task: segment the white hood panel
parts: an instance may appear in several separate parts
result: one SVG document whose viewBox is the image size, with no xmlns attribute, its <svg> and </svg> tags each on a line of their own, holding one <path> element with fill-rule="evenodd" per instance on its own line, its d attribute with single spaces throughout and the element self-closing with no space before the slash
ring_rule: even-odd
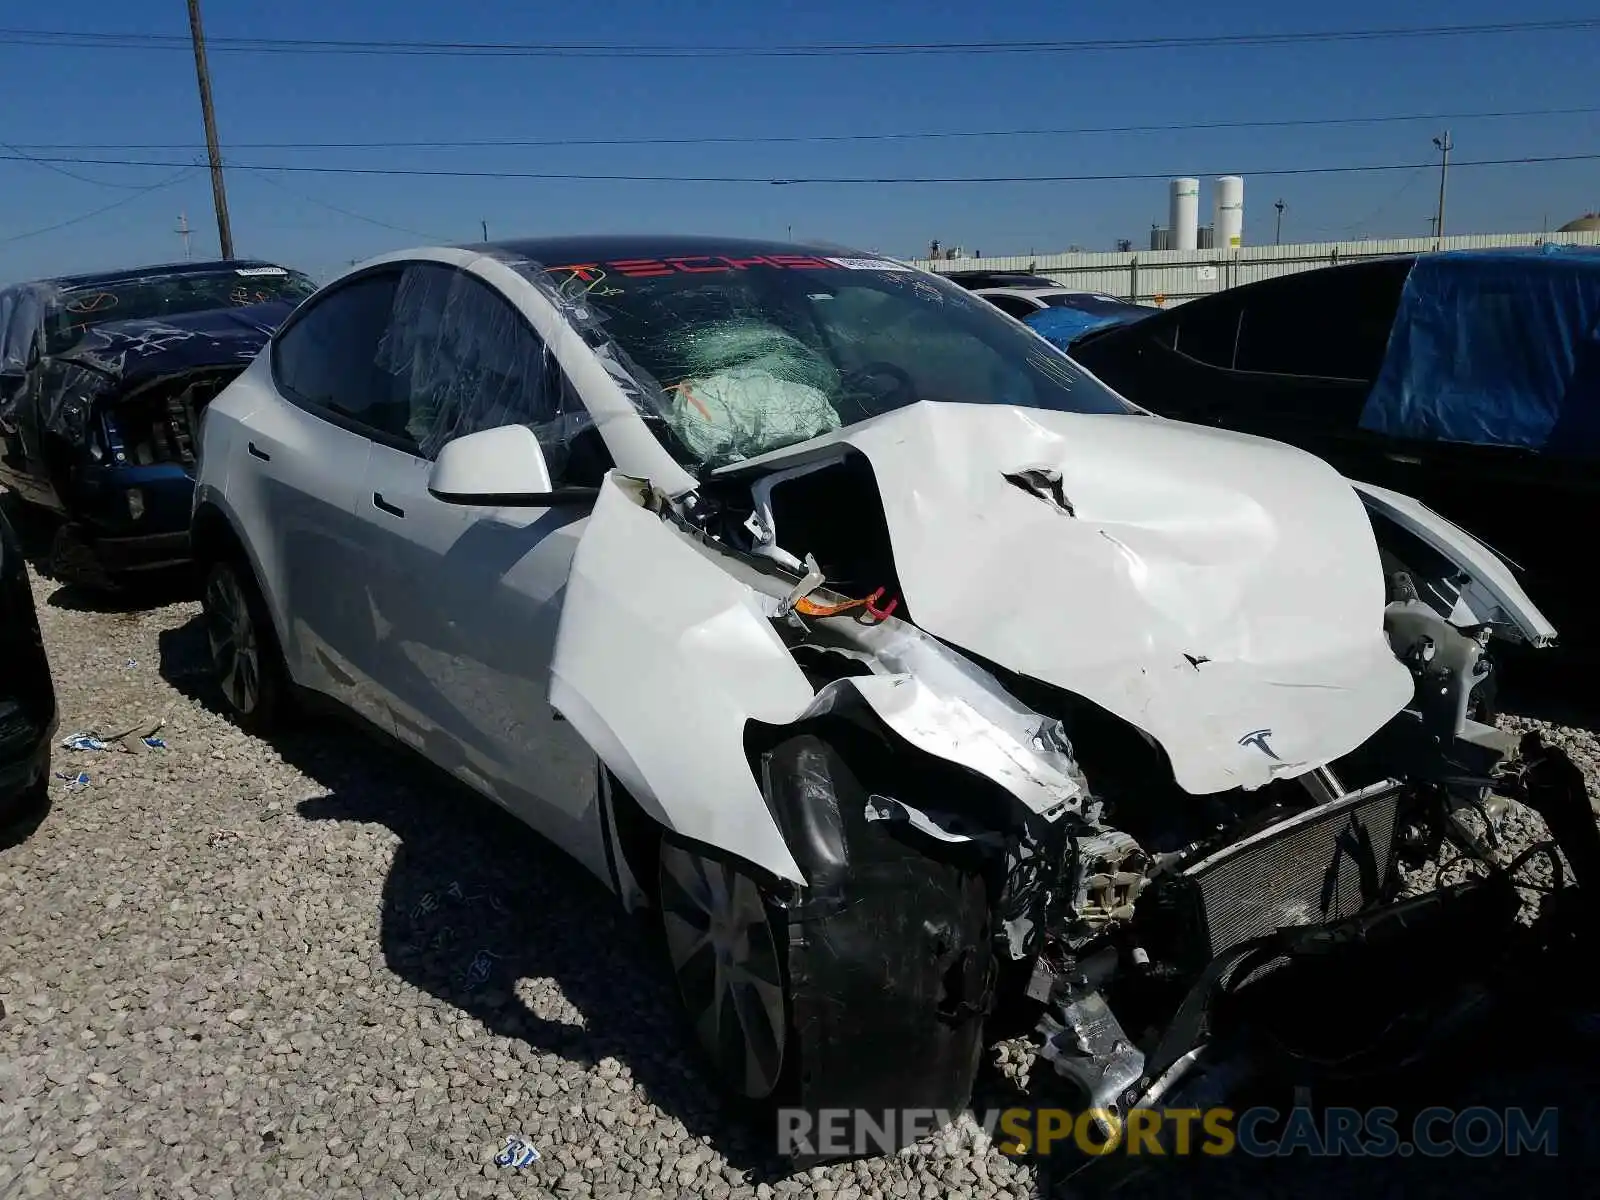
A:
<svg viewBox="0 0 1600 1200">
<path fill-rule="evenodd" d="M 917 404 L 765 458 L 771 462 L 830 443 L 848 444 L 865 455 L 875 471 L 909 617 L 932 634 L 1001 665 L 1083 696 L 1145 731 L 1166 749 L 1179 785 L 1196 795 L 1261 784 L 1278 775 L 1299 775 L 1355 749 L 1411 699 L 1414 684 L 1384 635 L 1385 584 L 1371 524 L 1352 485 L 1320 459 L 1277 442 L 1150 417 L 1096 416 L 987 405 Z M 1028 468 L 1056 472 L 1072 514 L 1004 478 Z"/>
</svg>

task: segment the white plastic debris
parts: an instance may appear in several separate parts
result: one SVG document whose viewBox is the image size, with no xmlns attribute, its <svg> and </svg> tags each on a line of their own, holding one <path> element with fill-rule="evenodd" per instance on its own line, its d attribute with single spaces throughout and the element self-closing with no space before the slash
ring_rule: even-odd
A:
<svg viewBox="0 0 1600 1200">
<path fill-rule="evenodd" d="M 534 1146 L 521 1136 L 512 1135 L 506 1138 L 506 1146 L 495 1158 L 496 1165 L 517 1169 L 527 1167 L 540 1160 L 540 1153 Z"/>
</svg>

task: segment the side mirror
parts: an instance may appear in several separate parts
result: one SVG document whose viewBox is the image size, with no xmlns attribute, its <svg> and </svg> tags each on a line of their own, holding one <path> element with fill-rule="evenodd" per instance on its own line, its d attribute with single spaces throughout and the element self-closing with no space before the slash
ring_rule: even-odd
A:
<svg viewBox="0 0 1600 1200">
<path fill-rule="evenodd" d="M 554 488 L 543 450 L 531 429 L 522 425 L 510 425 L 476 432 L 448 442 L 439 452 L 428 477 L 428 492 L 435 498 L 446 503 L 490 507 L 544 507 L 592 500 L 599 492 L 594 488 Z"/>
</svg>

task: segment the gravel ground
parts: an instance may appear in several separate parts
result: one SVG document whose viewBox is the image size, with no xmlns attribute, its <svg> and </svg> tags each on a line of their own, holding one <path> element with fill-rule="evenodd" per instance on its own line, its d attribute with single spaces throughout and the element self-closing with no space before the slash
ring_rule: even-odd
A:
<svg viewBox="0 0 1600 1200">
<path fill-rule="evenodd" d="M 988 1151 L 908 1155 L 788 1173 L 703 1083 L 683 1040 L 673 997 L 649 943 L 593 880 L 502 815 L 344 727 L 314 728 L 267 743 L 240 733 L 214 709 L 196 603 L 176 593 L 141 611 L 111 611 L 37 576 L 34 585 L 62 704 L 62 735 L 162 718 L 167 749 L 141 754 L 57 751 L 56 769 L 91 776 L 79 791 L 58 780 L 43 821 L 0 841 L 0 1197 L 18 1196 L 511 1196 L 900 1197 L 1029 1196 L 1054 1187 L 1033 1168 Z M 1552 1163 L 1502 1159 L 1226 1162 L 1133 1185 L 1142 1194 L 1409 1192 L 1499 1193 Z M 1578 1167 L 1584 1150 L 1567 1133 L 1595 1126 L 1596 1106 L 1547 1029 L 1513 1029 L 1503 1044 L 1526 1046 L 1528 1061 L 1436 1102 L 1564 1106 L 1561 1168 Z M 1542 724 L 1591 774 L 1600 777 L 1600 740 L 1587 729 Z M 493 1164 L 508 1135 L 523 1135 L 544 1157 L 521 1171 Z M 1539 819 L 1520 809 L 1508 818 L 1508 838 L 1525 842 L 1543 835 Z M 1027 1068 L 1025 1044 L 1000 1047 L 995 1080 Z"/>
</svg>

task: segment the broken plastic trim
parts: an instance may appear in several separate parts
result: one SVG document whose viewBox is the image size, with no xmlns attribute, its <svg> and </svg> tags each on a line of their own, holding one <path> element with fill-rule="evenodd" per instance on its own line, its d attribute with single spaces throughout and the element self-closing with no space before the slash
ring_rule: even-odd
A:
<svg viewBox="0 0 1600 1200">
<path fill-rule="evenodd" d="M 1371 516 L 1387 521 L 1417 539 L 1460 569 L 1465 580 L 1459 586 L 1459 594 L 1469 611 L 1461 620 L 1453 613 L 1450 620 L 1457 625 L 1491 623 L 1497 633 L 1508 640 L 1525 642 L 1535 648 L 1554 645 L 1559 633 L 1522 590 L 1507 566 L 1493 551 L 1465 531 L 1412 497 L 1358 481 L 1349 481 Z"/>
</svg>

